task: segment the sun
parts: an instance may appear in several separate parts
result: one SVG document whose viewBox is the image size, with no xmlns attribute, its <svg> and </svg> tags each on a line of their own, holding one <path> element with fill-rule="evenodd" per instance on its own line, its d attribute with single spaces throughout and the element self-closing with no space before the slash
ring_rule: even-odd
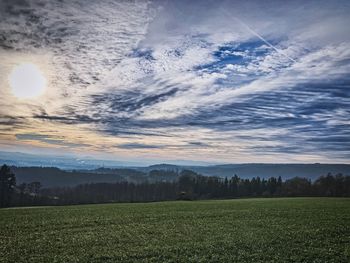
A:
<svg viewBox="0 0 350 263">
<path fill-rule="evenodd" d="M 11 89 L 12 93 L 18 98 L 23 99 L 31 99 L 42 95 L 46 88 L 47 81 L 45 77 L 38 67 L 34 64 L 30 63 L 24 63 L 15 67 L 12 71 L 9 76 L 9 82 Z"/>
</svg>

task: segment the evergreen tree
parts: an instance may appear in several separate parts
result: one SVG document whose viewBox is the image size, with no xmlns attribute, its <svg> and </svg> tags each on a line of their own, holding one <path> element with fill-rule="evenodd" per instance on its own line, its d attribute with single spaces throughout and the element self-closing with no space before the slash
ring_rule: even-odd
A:
<svg viewBox="0 0 350 263">
<path fill-rule="evenodd" d="M 11 200 L 15 189 L 16 184 L 16 180 L 15 176 L 7 165 L 3 165 L 0 170 L 0 207 L 6 207 L 10 205 L 11 204 Z"/>
</svg>

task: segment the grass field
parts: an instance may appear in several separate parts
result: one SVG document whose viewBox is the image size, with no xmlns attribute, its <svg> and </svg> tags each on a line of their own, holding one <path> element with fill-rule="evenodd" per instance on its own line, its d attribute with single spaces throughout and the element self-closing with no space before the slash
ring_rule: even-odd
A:
<svg viewBox="0 0 350 263">
<path fill-rule="evenodd" d="M 276 198 L 274 199 L 250 199 L 215 201 L 167 202 L 140 204 L 117 204 L 29 208 L 0 209 L 0 262 L 323 262 L 350 262 L 350 199 L 342 198 Z"/>
</svg>

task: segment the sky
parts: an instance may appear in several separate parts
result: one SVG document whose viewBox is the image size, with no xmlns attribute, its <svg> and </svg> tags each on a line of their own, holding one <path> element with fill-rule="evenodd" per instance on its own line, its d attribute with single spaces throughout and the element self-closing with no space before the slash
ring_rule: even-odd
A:
<svg viewBox="0 0 350 263">
<path fill-rule="evenodd" d="M 256 162 L 281 163 L 350 163 L 350 1 L 144 1 L 80 0 L 73 1 L 25 0 L 0 0 L 0 147 L 2 151 L 63 155 L 85 156 L 117 160 L 150 160 L 155 163 L 167 160 L 189 160 L 213 163 L 252 163 Z M 12 72 L 24 64 L 34 65 L 45 80 L 45 90 L 36 96 L 27 99 L 24 95 L 33 92 L 33 83 Z M 23 94 L 14 93 L 13 78 L 24 84 Z"/>
</svg>

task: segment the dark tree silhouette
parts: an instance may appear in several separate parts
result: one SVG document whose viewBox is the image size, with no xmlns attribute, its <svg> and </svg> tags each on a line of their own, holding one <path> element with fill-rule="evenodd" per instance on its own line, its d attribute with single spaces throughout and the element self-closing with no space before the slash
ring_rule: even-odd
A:
<svg viewBox="0 0 350 263">
<path fill-rule="evenodd" d="M 0 170 L 0 207 L 5 207 L 10 206 L 12 197 L 15 189 L 16 184 L 16 180 L 15 176 L 7 165 L 3 165 Z"/>
<path fill-rule="evenodd" d="M 28 184 L 27 183 L 27 188 L 29 193 L 34 194 L 38 194 L 41 188 L 41 183 L 39 182 L 32 182 Z"/>
<path fill-rule="evenodd" d="M 236 175 L 230 178 L 226 178 L 210 176 L 204 176 L 190 170 L 175 171 L 169 170 L 152 170 L 147 174 L 133 173 L 126 169 L 128 176 L 122 180 L 118 175 L 116 182 L 93 183 L 77 185 L 73 187 L 58 187 L 42 188 L 40 182 L 23 183 L 16 186 L 16 178 L 8 166 L 4 165 L 0 171 L 0 190 L 1 206 L 54 205 L 123 202 L 148 202 L 170 200 L 220 199 L 229 198 L 251 197 L 304 196 L 323 196 L 350 197 L 350 176 L 345 176 L 341 174 L 334 175 L 330 174 L 320 177 L 314 181 L 304 178 L 296 177 L 283 181 L 281 177 L 262 178 L 258 177 L 249 178 L 241 178 Z M 105 180 L 104 173 L 121 172 L 121 169 L 114 171 L 103 169 L 97 169 L 99 173 Z M 77 171 L 76 176 L 87 176 Z M 47 172 L 54 169 L 46 169 Z"/>
</svg>

